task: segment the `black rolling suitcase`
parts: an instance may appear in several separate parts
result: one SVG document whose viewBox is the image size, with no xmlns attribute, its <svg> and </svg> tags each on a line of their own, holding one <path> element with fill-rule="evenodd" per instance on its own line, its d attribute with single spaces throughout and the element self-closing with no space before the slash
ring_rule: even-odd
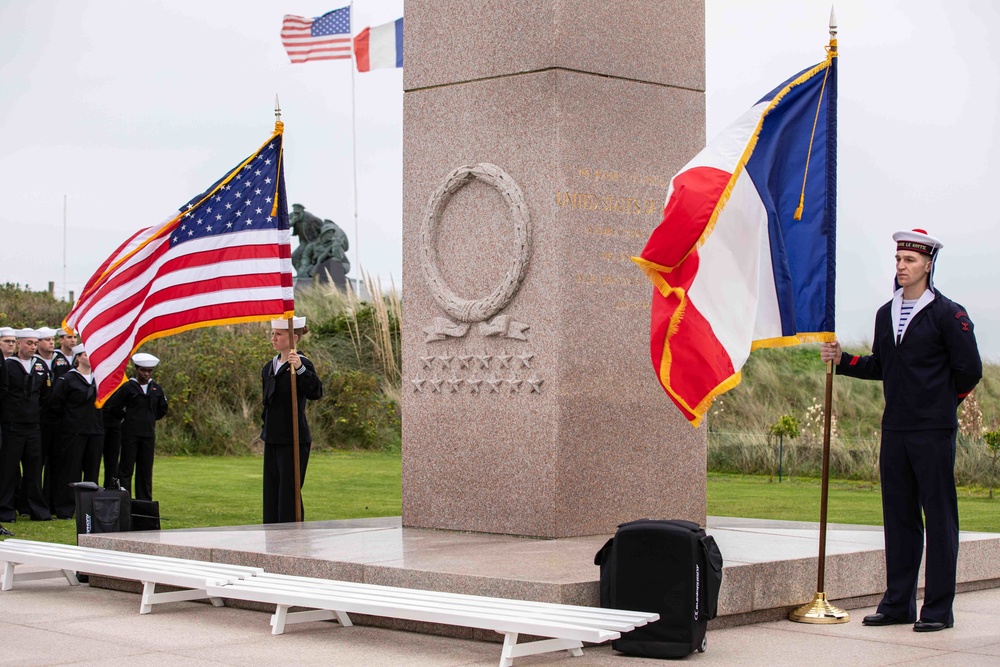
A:
<svg viewBox="0 0 1000 667">
<path fill-rule="evenodd" d="M 600 566 L 600 587 L 601 607 L 656 612 L 661 620 L 625 633 L 611 644 L 615 650 L 630 655 L 657 658 L 678 658 L 706 649 L 707 621 L 717 615 L 718 597 L 722 579 L 723 558 L 714 540 L 696 523 L 680 520 L 640 520 L 619 525 L 616 535 L 595 555 L 595 564 Z"/>
</svg>

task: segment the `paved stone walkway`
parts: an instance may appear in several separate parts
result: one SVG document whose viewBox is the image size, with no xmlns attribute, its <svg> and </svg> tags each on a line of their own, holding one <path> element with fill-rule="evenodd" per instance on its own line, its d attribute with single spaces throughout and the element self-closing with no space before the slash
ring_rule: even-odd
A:
<svg viewBox="0 0 1000 667">
<path fill-rule="evenodd" d="M 110 664 L 196 667 L 212 665 L 323 665 L 341 667 L 485 667 L 499 664 L 500 644 L 448 638 L 360 626 L 342 628 L 326 622 L 290 626 L 283 636 L 270 636 L 267 613 L 184 602 L 158 606 L 151 614 L 139 616 L 137 595 L 83 586 L 70 587 L 61 579 L 21 583 L 14 589 L 0 594 L 0 665 L 65 665 L 105 667 Z M 859 620 L 873 609 L 853 610 L 851 623 L 831 626 L 804 625 L 783 621 L 716 630 L 709 632 L 707 653 L 690 656 L 683 665 L 798 666 L 817 662 L 830 667 L 892 665 L 927 667 L 1000 666 L 1000 588 L 959 594 L 956 603 L 956 628 L 936 633 L 914 633 L 909 626 L 864 627 Z M 583 658 L 572 658 L 564 653 L 516 659 L 516 666 L 617 667 L 667 665 L 665 661 L 628 658 L 613 653 L 608 646 L 585 647 Z"/>
</svg>

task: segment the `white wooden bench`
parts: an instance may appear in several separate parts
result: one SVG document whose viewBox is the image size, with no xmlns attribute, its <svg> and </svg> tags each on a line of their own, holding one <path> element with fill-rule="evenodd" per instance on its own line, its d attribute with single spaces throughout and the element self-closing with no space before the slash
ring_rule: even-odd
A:
<svg viewBox="0 0 1000 667">
<path fill-rule="evenodd" d="M 505 636 L 499 667 L 511 667 L 514 658 L 548 652 L 566 650 L 576 657 L 582 655 L 582 642 L 599 643 L 618 638 L 621 633 L 659 619 L 658 614 L 447 593 L 266 573 L 222 585 L 208 585 L 207 590 L 210 595 L 246 601 L 275 604 L 276 610 L 271 619 L 272 634 L 282 634 L 287 624 L 336 619 L 342 626 L 351 626 L 350 613 L 354 613 L 491 630 Z M 520 633 L 550 638 L 517 644 Z M 290 612 L 290 607 L 302 607 L 310 610 Z"/>
<path fill-rule="evenodd" d="M 3 564 L 2 591 L 10 590 L 16 582 L 61 577 L 65 577 L 70 585 L 80 585 L 75 572 L 139 581 L 144 585 L 139 614 L 150 613 L 154 604 L 209 598 L 214 606 L 223 606 L 222 598 L 208 594 L 206 589 L 209 584 L 217 585 L 232 583 L 264 572 L 261 568 L 123 552 L 77 546 L 13 539 L 0 542 L 0 560 Z M 14 572 L 18 565 L 42 566 L 51 569 L 31 572 Z M 155 593 L 156 584 L 178 587 L 186 590 Z"/>
</svg>

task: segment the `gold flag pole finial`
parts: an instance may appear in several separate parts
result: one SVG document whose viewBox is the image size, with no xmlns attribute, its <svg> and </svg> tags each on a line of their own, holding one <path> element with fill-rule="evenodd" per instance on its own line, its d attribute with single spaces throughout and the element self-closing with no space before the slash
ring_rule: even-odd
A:
<svg viewBox="0 0 1000 667">
<path fill-rule="evenodd" d="M 830 33 L 830 45 L 829 47 L 832 55 L 836 55 L 837 47 L 837 37 L 838 29 L 837 20 L 834 7 L 831 5 L 831 10 L 829 27 Z"/>
<path fill-rule="evenodd" d="M 275 114 L 275 132 L 281 132 L 283 129 L 283 123 L 281 120 L 281 111 L 278 96 L 276 93 L 275 98 L 275 106 L 274 110 Z"/>
</svg>

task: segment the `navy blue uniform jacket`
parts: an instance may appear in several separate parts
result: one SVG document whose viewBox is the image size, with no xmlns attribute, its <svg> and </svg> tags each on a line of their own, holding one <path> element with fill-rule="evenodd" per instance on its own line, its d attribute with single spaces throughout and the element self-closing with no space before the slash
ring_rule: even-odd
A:
<svg viewBox="0 0 1000 667">
<path fill-rule="evenodd" d="M 126 437 L 155 437 L 155 422 L 167 415 L 168 405 L 163 389 L 154 381 L 150 379 L 145 394 L 136 379 L 131 379 L 121 385 L 103 406 L 109 409 L 124 409 L 124 417 L 121 429 L 122 435 Z"/>
<path fill-rule="evenodd" d="M 69 434 L 79 434 L 98 435 L 103 434 L 102 410 L 96 407 L 97 388 L 95 383 L 90 382 L 79 372 L 71 371 L 56 379 L 50 400 L 49 407 L 63 415 L 63 432 Z"/>
<path fill-rule="evenodd" d="M 273 360 L 269 360 L 262 368 L 262 397 L 263 403 L 261 440 L 266 443 L 279 445 L 286 444 L 291 445 L 293 441 L 291 413 L 291 391 L 290 366 L 287 362 L 281 365 L 275 374 L 273 370 Z M 300 445 L 311 443 L 311 436 L 305 414 L 306 399 L 317 400 L 323 396 L 323 387 L 311 361 L 300 355 L 303 371 L 297 374 L 296 385 L 299 437 Z"/>
<path fill-rule="evenodd" d="M 37 359 L 32 359 L 31 372 L 26 372 L 24 367 L 16 357 L 11 357 L 4 360 L 6 377 L 0 402 L 0 420 L 6 423 L 31 424 L 39 424 L 41 401 L 47 401 L 51 390 L 51 383 L 48 370 L 43 362 Z"/>
<path fill-rule="evenodd" d="M 882 429 L 903 431 L 957 428 L 957 406 L 982 378 L 982 365 L 971 321 L 962 306 L 950 300 L 934 289 L 935 299 L 912 317 L 901 341 L 896 344 L 891 311 L 892 301 L 882 306 L 876 314 L 874 339 L 871 356 L 853 356 L 844 352 L 837 367 L 837 373 L 863 379 L 882 380 L 885 404 L 882 422 Z"/>
</svg>

